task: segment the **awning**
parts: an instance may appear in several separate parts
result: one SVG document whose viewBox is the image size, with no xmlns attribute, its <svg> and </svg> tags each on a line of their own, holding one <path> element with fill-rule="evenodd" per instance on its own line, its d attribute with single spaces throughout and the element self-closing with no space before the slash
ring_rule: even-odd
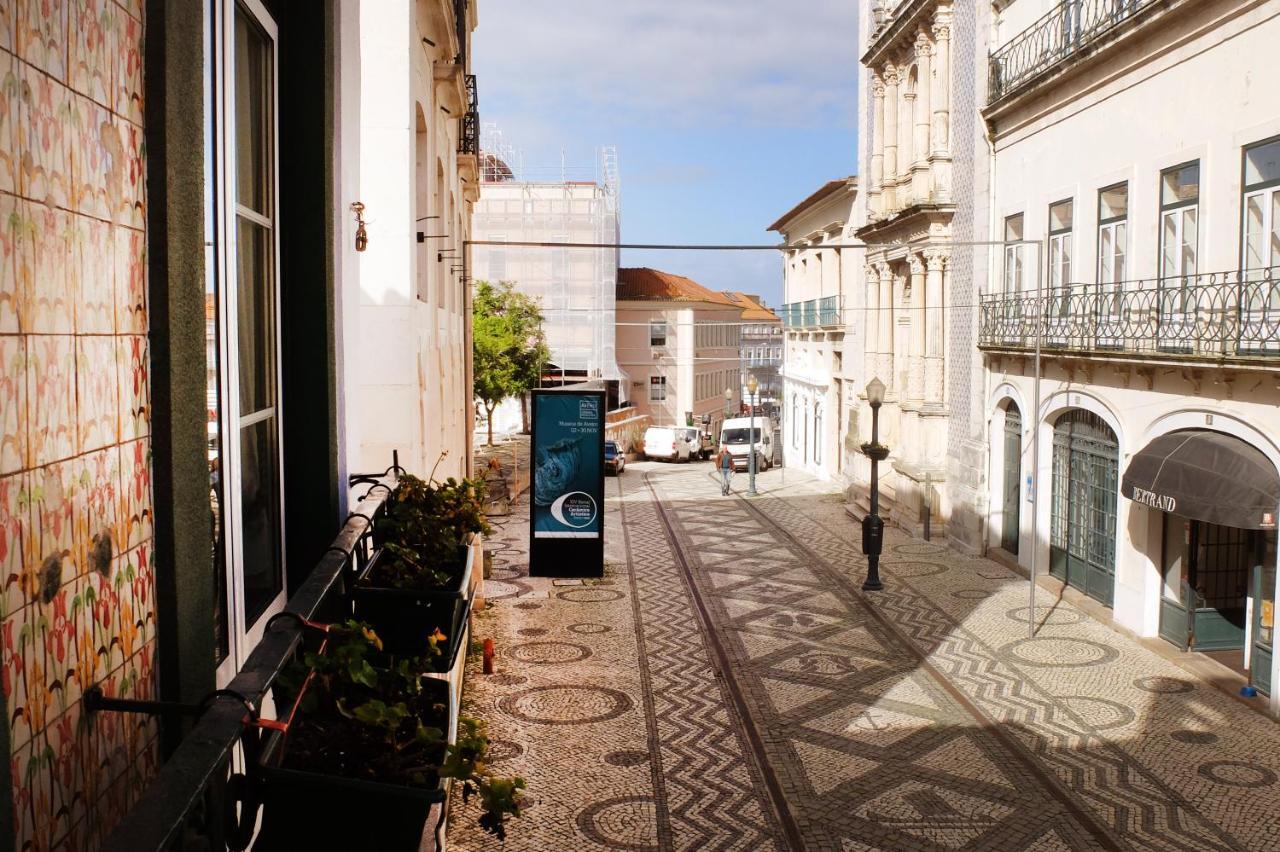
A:
<svg viewBox="0 0 1280 852">
<path fill-rule="evenodd" d="M 1245 529 L 1275 529 L 1280 493 L 1280 476 L 1271 462 L 1261 451 L 1239 438 L 1210 430 L 1193 429 L 1172 432 L 1155 439 L 1132 459 L 1123 475 L 1122 494 L 1136 503 L 1204 522 Z"/>
</svg>

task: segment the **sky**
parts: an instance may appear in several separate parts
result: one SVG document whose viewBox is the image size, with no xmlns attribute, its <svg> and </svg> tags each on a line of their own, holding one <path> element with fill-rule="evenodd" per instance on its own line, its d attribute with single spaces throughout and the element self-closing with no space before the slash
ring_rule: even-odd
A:
<svg viewBox="0 0 1280 852">
<path fill-rule="evenodd" d="M 572 168 L 569 178 L 590 178 L 599 146 L 617 146 L 623 242 L 773 244 L 780 239 L 766 227 L 826 181 L 856 172 L 857 0 L 814 0 L 798 8 L 760 0 L 483 0 L 472 47 L 482 125 L 496 124 L 505 143 L 518 150 L 526 178 L 558 179 L 562 160 Z M 771 306 L 782 302 L 782 263 L 776 252 L 626 251 L 621 258 L 624 266 L 648 266 L 687 276 L 710 288 L 761 294 Z"/>
</svg>

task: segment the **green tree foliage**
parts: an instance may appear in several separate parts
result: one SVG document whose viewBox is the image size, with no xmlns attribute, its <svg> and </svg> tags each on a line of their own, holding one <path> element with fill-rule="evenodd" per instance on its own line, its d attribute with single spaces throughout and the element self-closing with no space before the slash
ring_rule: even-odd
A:
<svg viewBox="0 0 1280 852">
<path fill-rule="evenodd" d="M 537 386 L 542 365 L 549 359 L 549 353 L 542 328 L 543 318 L 538 301 L 530 296 L 517 292 L 511 282 L 501 282 L 496 285 L 486 281 L 476 281 L 473 299 L 473 357 L 474 393 L 484 407 L 488 424 L 488 444 L 492 446 L 492 416 L 494 408 L 507 397 L 520 395 Z"/>
</svg>

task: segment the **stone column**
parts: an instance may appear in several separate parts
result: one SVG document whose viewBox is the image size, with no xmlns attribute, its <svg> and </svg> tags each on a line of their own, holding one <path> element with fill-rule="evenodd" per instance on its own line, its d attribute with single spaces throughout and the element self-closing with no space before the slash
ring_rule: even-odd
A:
<svg viewBox="0 0 1280 852">
<path fill-rule="evenodd" d="M 927 404 L 940 406 L 944 405 L 944 296 L 943 275 L 949 258 L 946 249 L 931 249 L 924 252 L 927 268 L 924 299 L 925 303 L 925 399 Z"/>
<path fill-rule="evenodd" d="M 902 389 L 898 387 L 894 367 L 894 312 L 893 289 L 894 278 L 891 266 L 886 262 L 879 262 L 877 266 L 879 273 L 879 349 L 877 353 L 877 373 L 888 389 L 896 396 L 900 396 Z"/>
<path fill-rule="evenodd" d="M 915 128 L 914 160 L 918 163 L 925 161 L 931 152 L 930 137 L 931 110 L 933 79 L 931 72 L 931 45 L 926 33 L 922 31 L 918 34 L 915 44 L 918 74 L 918 95 Z"/>
<path fill-rule="evenodd" d="M 920 402 L 924 400 L 924 361 L 926 346 L 924 309 L 925 305 L 925 264 L 920 255 L 913 253 L 908 256 L 908 262 L 910 273 L 910 297 L 907 301 L 911 323 L 910 327 L 908 397 L 911 401 Z"/>
<path fill-rule="evenodd" d="M 898 150 L 898 174 L 899 190 L 898 194 L 899 204 L 904 207 L 911 205 L 910 183 L 914 158 L 913 145 L 916 98 L 916 93 L 908 90 L 909 79 L 903 77 L 898 88 L 900 92 Z"/>
<path fill-rule="evenodd" d="M 949 7 L 943 7 L 938 11 L 934 21 L 933 30 L 935 48 L 934 53 L 933 124 L 932 137 L 933 151 L 936 156 L 948 157 L 950 153 L 949 145 L 950 47 L 950 34 L 951 12 Z"/>
<path fill-rule="evenodd" d="M 898 102 L 899 77 L 897 69 L 891 64 L 886 64 L 883 74 L 885 86 L 884 108 L 882 205 L 883 212 L 887 214 L 897 210 L 896 191 L 898 168 L 897 164 L 898 148 L 897 142 Z"/>
<path fill-rule="evenodd" d="M 880 343 L 879 332 L 880 327 L 879 314 L 880 307 L 879 296 L 879 273 L 875 264 L 867 263 L 864 272 L 866 313 L 864 348 L 864 372 L 874 372 L 878 367 L 878 356 Z M 864 384 L 870 381 L 871 375 L 864 376 Z"/>
<path fill-rule="evenodd" d="M 880 216 L 885 212 L 883 202 L 885 129 L 885 84 L 880 74 L 872 72 L 873 119 L 873 138 L 871 144 L 871 190 L 869 194 L 869 211 Z"/>
</svg>

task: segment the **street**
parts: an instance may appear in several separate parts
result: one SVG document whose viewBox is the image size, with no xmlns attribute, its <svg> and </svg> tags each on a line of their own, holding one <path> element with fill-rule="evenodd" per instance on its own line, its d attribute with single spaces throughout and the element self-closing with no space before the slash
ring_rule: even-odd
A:
<svg viewBox="0 0 1280 852">
<path fill-rule="evenodd" d="M 495 639 L 496 674 L 470 673 L 464 703 L 489 722 L 496 771 L 523 775 L 529 784 L 526 813 L 510 824 L 506 850 L 601 849 L 1265 849 L 1280 846 L 1280 757 L 1266 747 L 1275 723 L 1044 589 L 1039 593 L 1036 638 L 1028 638 L 1027 582 L 996 563 L 887 530 L 883 592 L 864 594 L 856 527 L 829 486 L 796 471 L 773 470 L 759 477 L 760 499 L 746 500 L 746 476 L 734 477 L 734 496 L 721 497 L 709 465 L 637 463 L 608 484 L 607 567 L 603 580 L 529 579 L 526 568 L 527 502 L 495 525 L 488 609 L 477 620 L 476 637 Z M 467 817 L 450 820 L 451 848 L 470 851 L 501 848 Z"/>
</svg>

